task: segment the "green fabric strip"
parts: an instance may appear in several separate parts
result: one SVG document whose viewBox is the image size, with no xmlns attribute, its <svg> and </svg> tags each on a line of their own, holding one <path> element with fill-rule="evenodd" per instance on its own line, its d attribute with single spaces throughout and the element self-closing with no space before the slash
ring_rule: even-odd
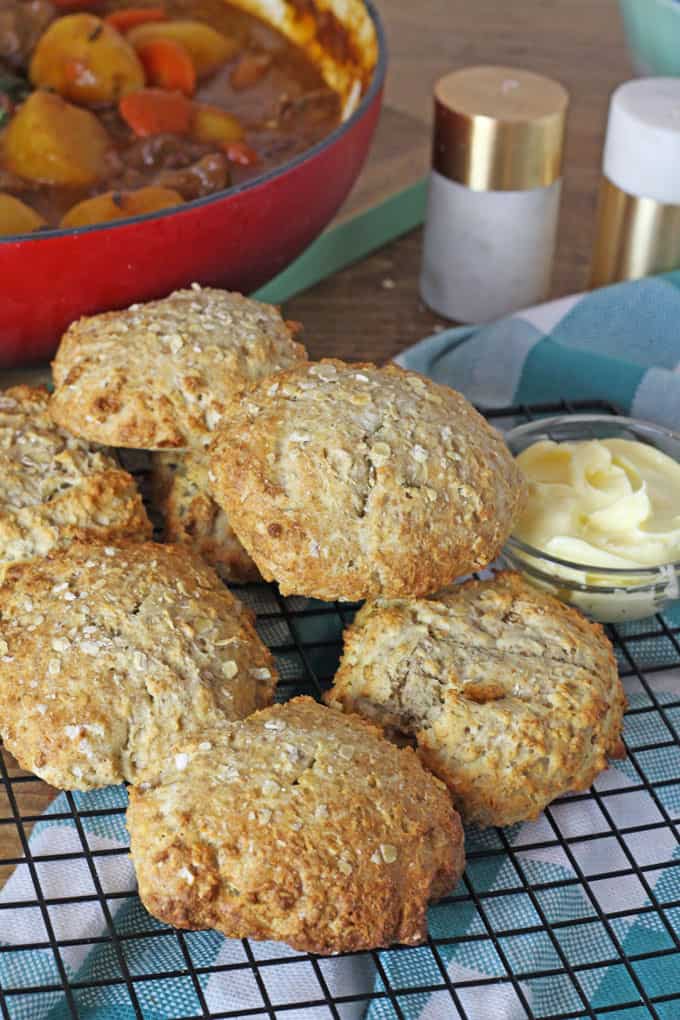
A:
<svg viewBox="0 0 680 1020">
<path fill-rule="evenodd" d="M 364 258 L 374 251 L 413 229 L 423 222 L 425 214 L 427 182 L 426 178 L 397 193 L 376 206 L 344 223 L 325 232 L 294 262 L 285 270 L 253 295 L 257 299 L 275 304 L 280 304 L 351 264 Z"/>
</svg>

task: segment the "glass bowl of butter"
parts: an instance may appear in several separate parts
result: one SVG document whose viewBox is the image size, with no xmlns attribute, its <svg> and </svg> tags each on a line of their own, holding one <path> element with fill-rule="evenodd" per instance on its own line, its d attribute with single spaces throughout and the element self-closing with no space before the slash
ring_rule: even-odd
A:
<svg viewBox="0 0 680 1020">
<path fill-rule="evenodd" d="M 634 621 L 650 616 L 680 596 L 680 434 L 654 424 L 610 415 L 571 415 L 537 420 L 510 430 L 504 437 L 529 483 L 527 504 L 502 554 L 506 564 L 524 573 L 527 578 L 600 622 Z"/>
</svg>

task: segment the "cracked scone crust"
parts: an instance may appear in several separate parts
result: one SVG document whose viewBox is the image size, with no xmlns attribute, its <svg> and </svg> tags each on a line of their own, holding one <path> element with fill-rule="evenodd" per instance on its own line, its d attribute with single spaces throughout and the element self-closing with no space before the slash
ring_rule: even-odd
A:
<svg viewBox="0 0 680 1020">
<path fill-rule="evenodd" d="M 398 749 L 383 739 L 378 730 L 359 719 L 341 716 L 303 697 L 176 745 L 161 776 L 131 790 L 127 821 L 141 900 L 153 915 L 179 928 L 214 927 L 228 936 L 283 940 L 300 951 L 330 953 L 421 941 L 426 937 L 426 902 L 443 895 L 454 885 L 464 866 L 462 827 L 443 785 L 425 771 L 411 749 Z"/>
<path fill-rule="evenodd" d="M 199 449 L 191 451 L 173 451 L 155 452 L 151 454 L 151 477 L 154 502 L 164 521 L 164 537 L 166 541 L 183 543 L 192 547 L 228 581 L 242 582 L 258 580 L 260 575 L 256 567 L 237 538 L 225 513 L 211 496 L 207 453 Z"/>
<path fill-rule="evenodd" d="M 252 388 L 227 416 L 212 445 L 213 490 L 237 534 L 266 579 L 278 581 L 282 592 L 324 598 L 354 600 L 377 595 L 428 594 L 462 575 L 489 563 L 497 554 L 511 530 L 525 494 L 523 479 L 500 435 L 457 392 L 399 368 L 328 361 L 298 366 Z"/>
<path fill-rule="evenodd" d="M 48 412 L 48 394 L 45 389 L 17 386 L 0 392 L 0 575 L 8 562 L 29 560 L 76 541 L 109 541 L 121 537 L 141 540 L 150 536 L 151 526 L 133 478 L 105 451 L 77 438 L 55 425 Z"/>
<path fill-rule="evenodd" d="M 178 291 L 163 299 L 133 306 L 128 309 L 82 318 L 71 325 L 63 336 L 52 366 L 55 388 L 50 407 L 55 421 L 79 435 L 109 445 L 152 450 L 196 446 L 206 442 L 222 415 L 225 400 L 251 382 L 290 366 L 307 355 L 303 346 L 294 342 L 295 324 L 285 323 L 277 308 L 233 293 L 195 285 L 190 289 Z"/>
<path fill-rule="evenodd" d="M 571 791 L 586 789 L 607 765 L 607 758 L 625 754 L 621 738 L 625 699 L 611 647 L 600 625 L 588 622 L 570 607 L 528 585 L 519 575 L 507 572 L 489 581 L 471 581 L 427 599 L 381 599 L 365 604 L 346 634 L 342 662 L 327 700 L 331 706 L 362 715 L 414 739 L 425 764 L 446 782 L 464 819 L 482 825 L 504 825 L 535 818 L 552 799 Z"/>
<path fill-rule="evenodd" d="M 153 772 L 165 761 L 169 744 L 185 734 L 227 720 L 240 718 L 271 701 L 276 676 L 271 656 L 257 636 L 250 613 L 229 593 L 214 572 L 186 548 L 149 543 L 125 543 L 114 546 L 77 546 L 43 560 L 9 568 L 0 596 L 0 732 L 7 747 L 23 767 L 57 787 L 87 789 L 127 780 L 133 783 L 140 769 Z"/>
</svg>

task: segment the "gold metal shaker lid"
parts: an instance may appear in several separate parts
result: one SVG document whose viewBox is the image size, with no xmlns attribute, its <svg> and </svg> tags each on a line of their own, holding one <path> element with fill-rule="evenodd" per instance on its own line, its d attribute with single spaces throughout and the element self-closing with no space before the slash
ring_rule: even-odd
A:
<svg viewBox="0 0 680 1020">
<path fill-rule="evenodd" d="M 499 66 L 479 66 L 455 71 L 439 79 L 435 86 L 435 108 L 433 166 L 439 173 L 474 190 L 520 191 L 549 186 L 561 176 L 564 130 L 569 97 L 562 85 L 551 79 L 532 72 Z"/>
</svg>

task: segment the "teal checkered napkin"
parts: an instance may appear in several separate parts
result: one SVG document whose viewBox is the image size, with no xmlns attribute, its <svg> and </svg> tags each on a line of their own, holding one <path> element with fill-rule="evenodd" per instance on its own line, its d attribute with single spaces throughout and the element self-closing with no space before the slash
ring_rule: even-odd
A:
<svg viewBox="0 0 680 1020">
<path fill-rule="evenodd" d="M 30 844 L 42 893 L 48 904 L 49 918 L 67 976 L 74 985 L 73 997 L 79 1016 L 85 1020 L 134 1020 L 135 1014 L 123 973 L 125 967 L 134 980 L 154 974 L 158 979 L 134 981 L 136 1000 L 146 1020 L 167 1020 L 203 1014 L 197 990 L 189 975 L 169 977 L 169 972 L 187 971 L 187 954 L 199 974 L 200 993 L 210 1013 L 264 1010 L 264 999 L 243 944 L 209 931 L 176 933 L 147 914 L 137 896 L 124 821 L 127 794 L 122 786 L 73 796 L 83 832 L 62 816 L 72 813 L 68 796 L 60 793 L 33 831 Z M 0 928 L 4 950 L 0 958 L 0 980 L 5 988 L 61 985 L 57 962 L 50 948 L 36 948 L 49 940 L 39 906 L 21 906 L 22 901 L 36 902 L 36 889 L 27 864 L 19 864 L 0 894 Z M 274 1004 L 321 1001 L 324 996 L 312 963 L 280 943 L 257 943 L 251 947 L 269 1001 Z M 324 981 L 340 995 L 355 995 L 372 990 L 374 969 L 367 956 L 323 960 Z M 73 1015 L 60 990 L 11 997 L 8 1001 L 12 1020 L 71 1020 Z M 83 857 L 83 842 L 88 847 L 119 943 L 121 957 L 112 943 L 88 861 Z M 304 1020 L 328 1020 L 326 1005 L 304 1011 Z M 363 1012 L 362 1004 L 344 1006 L 343 1020 L 359 1020 Z M 89 983 L 105 978 L 107 986 L 77 989 L 78 982 Z M 12 951 L 11 946 L 36 945 L 35 949 Z M 60 859 L 44 862 L 40 857 L 59 855 Z M 210 975 L 200 968 L 212 968 Z"/>
<path fill-rule="evenodd" d="M 472 402 L 489 408 L 518 404 L 584 399 L 607 399 L 633 416 L 680 429 L 680 271 L 664 276 L 626 283 L 563 299 L 525 311 L 486 326 L 445 331 L 404 352 L 396 361 L 462 391 Z"/>
</svg>

